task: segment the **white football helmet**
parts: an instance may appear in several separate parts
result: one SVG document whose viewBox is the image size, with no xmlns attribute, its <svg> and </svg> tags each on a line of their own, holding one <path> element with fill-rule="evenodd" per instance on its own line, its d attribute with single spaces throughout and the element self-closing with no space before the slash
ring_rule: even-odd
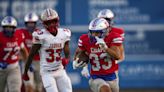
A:
<svg viewBox="0 0 164 92">
<path fill-rule="evenodd" d="M 7 16 L 2 20 L 1 25 L 4 26 L 8 26 L 17 27 L 17 22 L 15 18 L 10 16 Z"/>
<path fill-rule="evenodd" d="M 38 15 L 35 13 L 29 13 L 25 15 L 24 20 L 26 22 L 37 22 L 38 20 Z"/>
<path fill-rule="evenodd" d="M 109 23 L 103 18 L 96 18 L 92 20 L 89 25 L 89 30 L 94 30 L 92 31 L 96 30 L 95 31 L 99 30 L 103 30 L 108 28 L 109 27 Z"/>
<path fill-rule="evenodd" d="M 109 9 L 104 9 L 100 11 L 97 16 L 99 18 L 106 18 L 113 19 L 114 17 L 114 13 Z"/>
<path fill-rule="evenodd" d="M 8 16 L 4 18 L 1 23 L 3 29 L 2 32 L 3 32 L 5 36 L 10 37 L 12 37 L 14 33 L 17 26 L 17 22 L 15 18 L 10 16 Z"/>
<path fill-rule="evenodd" d="M 58 13 L 54 10 L 50 8 L 49 8 L 45 10 L 44 10 L 41 15 L 41 19 L 43 24 L 47 30 L 51 33 L 56 33 L 57 31 L 57 29 L 59 25 L 59 18 Z"/>
<path fill-rule="evenodd" d="M 89 25 L 89 33 L 88 31 L 91 42 L 95 42 L 96 41 L 95 36 L 92 36 L 92 34 L 93 32 L 100 33 L 100 34 L 99 38 L 103 38 L 107 35 L 109 26 L 109 23 L 107 22 L 108 21 L 103 18 L 96 18 L 92 20 Z"/>
<path fill-rule="evenodd" d="M 50 8 L 49 8 L 45 10 L 41 13 L 41 19 L 42 21 L 46 21 L 50 20 L 57 19 L 59 18 L 58 13 L 54 10 Z"/>
<path fill-rule="evenodd" d="M 113 20 L 115 16 L 113 12 L 109 9 L 104 9 L 100 11 L 97 16 L 99 18 L 105 18 L 108 22 L 111 26 L 112 25 L 114 24 L 113 21 Z"/>
</svg>

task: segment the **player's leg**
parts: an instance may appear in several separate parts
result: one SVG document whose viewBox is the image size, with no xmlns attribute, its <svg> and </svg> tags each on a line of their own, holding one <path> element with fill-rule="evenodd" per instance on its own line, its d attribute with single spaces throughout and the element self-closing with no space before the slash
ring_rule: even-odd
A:
<svg viewBox="0 0 164 92">
<path fill-rule="evenodd" d="M 119 81 L 118 72 L 116 72 L 116 76 L 117 78 L 115 80 L 106 82 L 110 85 L 110 86 L 112 90 L 112 92 L 119 92 Z"/>
<path fill-rule="evenodd" d="M 64 69 L 63 69 L 61 70 L 60 71 L 61 75 L 58 77 L 56 77 L 57 87 L 58 85 L 59 92 L 72 92 L 72 88 L 71 81 L 69 77 Z"/>
<path fill-rule="evenodd" d="M 28 75 L 30 79 L 28 82 L 24 81 L 25 88 L 26 92 L 34 92 L 34 72 L 30 71 L 28 71 Z"/>
<path fill-rule="evenodd" d="M 33 61 L 34 69 L 34 78 L 35 88 L 35 92 L 42 92 L 42 88 L 43 86 L 40 74 L 40 64 L 39 63 L 41 62 L 37 61 Z"/>
<path fill-rule="evenodd" d="M 7 83 L 7 87 L 9 92 L 20 92 L 22 80 L 21 75 L 20 67 L 18 65 L 17 67 L 10 69 L 8 69 Z"/>
<path fill-rule="evenodd" d="M 0 92 L 4 92 L 6 85 L 7 72 L 4 70 L 0 69 Z"/>
<path fill-rule="evenodd" d="M 32 69 L 29 69 L 28 73 L 30 80 L 28 81 L 29 82 L 23 81 L 25 92 L 34 92 L 34 73 Z M 25 62 L 24 61 L 20 61 L 20 64 L 22 73 L 22 75 L 25 67 Z M 30 68 L 31 68 L 31 67 L 30 66 Z"/>
<path fill-rule="evenodd" d="M 24 65 L 24 64 L 22 60 L 20 60 L 19 63 L 21 73 L 22 75 L 24 71 L 24 67 L 23 69 Z M 25 92 L 25 86 L 23 82 L 23 78 L 22 80 L 21 91 L 21 92 Z"/>
<path fill-rule="evenodd" d="M 99 89 L 99 92 L 112 92 L 110 88 L 108 88 L 110 87 L 106 85 L 102 85 Z"/>
<path fill-rule="evenodd" d="M 112 92 L 108 83 L 106 83 L 103 79 L 97 78 L 99 79 L 90 79 L 89 82 L 90 87 L 93 92 Z"/>
<path fill-rule="evenodd" d="M 53 75 L 46 73 L 47 74 L 42 74 L 41 76 L 44 88 L 45 88 L 46 92 L 58 92 L 58 91 L 55 78 L 54 79 Z"/>
</svg>

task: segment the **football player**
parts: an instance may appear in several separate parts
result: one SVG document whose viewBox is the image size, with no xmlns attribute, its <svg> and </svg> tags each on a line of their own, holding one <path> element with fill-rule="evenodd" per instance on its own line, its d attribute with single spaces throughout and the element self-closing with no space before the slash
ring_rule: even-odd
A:
<svg viewBox="0 0 164 92">
<path fill-rule="evenodd" d="M 46 92 L 72 92 L 72 88 L 70 79 L 67 74 L 64 68 L 69 62 L 70 55 L 69 44 L 70 39 L 71 35 L 71 31 L 69 29 L 59 28 L 59 17 L 56 11 L 50 8 L 44 10 L 41 15 L 41 20 L 45 28 L 46 29 L 42 29 L 33 33 L 33 43 L 26 65 L 23 77 L 25 81 L 29 79 L 27 72 L 30 65 L 32 61 L 33 56 L 40 50 L 40 71 L 42 80 L 44 87 L 46 90 Z M 64 52 L 65 57 L 61 57 L 62 49 Z"/>
<path fill-rule="evenodd" d="M 16 30 L 17 24 L 17 23 L 16 19 L 10 16 L 8 16 L 4 18 L 1 23 L 2 27 L 2 29 L 0 33 L 0 54 L 1 52 L 0 59 L 0 92 L 4 92 L 4 88 L 7 87 L 7 90 L 10 92 L 20 92 L 21 86 L 21 75 L 20 68 L 18 63 L 20 56 L 19 58 L 19 53 L 21 53 L 23 57 L 24 60 L 26 60 L 28 55 L 27 49 L 25 47 L 23 41 L 24 38 L 23 34 Z"/>
<path fill-rule="evenodd" d="M 104 9 L 100 11 L 97 16 L 98 18 L 102 18 L 106 19 L 111 26 L 115 31 L 116 33 L 120 34 L 120 37 L 121 35 L 124 39 L 124 30 L 113 26 L 114 24 L 114 20 L 115 14 L 109 9 Z M 120 62 L 124 60 L 124 50 L 121 52 L 123 52 L 121 56 Z"/>
<path fill-rule="evenodd" d="M 29 73 L 30 81 L 29 81 L 25 83 L 23 84 L 25 84 L 25 88 L 26 92 L 33 92 L 35 89 L 35 92 L 41 92 L 42 88 L 42 84 L 39 72 L 39 53 L 37 53 L 34 57 L 33 61 L 34 61 L 31 66 L 30 69 L 32 71 L 27 72 Z M 38 18 L 37 14 L 33 12 L 29 12 L 31 13 L 26 14 L 24 18 L 25 28 L 21 28 L 18 30 L 23 32 L 25 37 L 24 38 L 25 47 L 27 48 L 28 52 L 29 52 L 32 45 L 32 34 L 35 30 L 39 30 L 37 28 L 37 24 Z M 24 71 L 24 64 L 26 63 L 22 62 L 21 62 L 23 70 L 22 68 L 22 71 Z"/>
<path fill-rule="evenodd" d="M 114 20 L 115 14 L 109 9 L 104 9 L 100 11 L 97 15 L 98 18 L 102 18 L 106 19 L 112 28 L 112 30 L 116 33 L 120 34 L 120 36 L 122 36 L 124 40 L 124 30 L 119 28 L 117 28 L 113 26 L 114 22 Z M 125 57 L 124 50 L 124 48 L 123 44 L 119 46 L 119 47 L 121 54 L 120 59 L 116 61 L 117 63 L 117 64 L 123 61 Z M 88 70 L 88 66 L 86 64 L 85 68 L 84 66 L 81 72 L 82 75 L 88 78 L 90 75 Z"/>
<path fill-rule="evenodd" d="M 81 67 L 85 64 L 80 64 L 76 61 L 78 61 L 78 53 L 84 52 L 88 53 L 89 58 L 91 66 L 90 78 L 89 83 L 90 87 L 93 92 L 119 92 L 118 77 L 116 73 L 116 72 L 118 69 L 117 60 L 120 60 L 121 56 L 120 47 L 122 45 L 124 38 L 114 31 L 114 30 L 108 22 L 108 21 L 103 18 L 96 18 L 91 21 L 89 25 L 89 30 L 88 34 L 83 34 L 85 35 L 80 36 L 78 43 L 78 47 L 75 53 L 73 64 L 73 68 L 75 69 L 79 67 Z"/>
</svg>

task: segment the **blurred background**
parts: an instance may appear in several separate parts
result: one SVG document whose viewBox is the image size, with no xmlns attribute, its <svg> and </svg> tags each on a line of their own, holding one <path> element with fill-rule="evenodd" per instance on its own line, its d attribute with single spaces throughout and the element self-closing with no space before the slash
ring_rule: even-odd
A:
<svg viewBox="0 0 164 92">
<path fill-rule="evenodd" d="M 88 25 L 91 20 L 96 17 L 98 12 L 103 9 L 110 9 L 114 12 L 116 16 L 114 20 L 114 26 L 124 28 L 125 32 L 125 43 L 124 41 L 126 57 L 124 61 L 120 65 L 119 73 L 120 79 L 120 92 L 164 92 L 164 0 L 0 0 L 0 21 L 7 15 L 13 16 L 17 19 L 19 27 L 24 27 L 24 16 L 29 12 L 35 12 L 39 15 L 43 10 L 50 7 L 57 10 L 59 14 L 61 27 L 69 28 L 72 32 L 72 37 L 70 46 L 71 50 L 71 55 L 73 55 L 76 47 L 77 47 L 77 41 L 80 35 L 88 32 Z M 75 70 L 72 69 L 72 63 L 70 63 L 67 68 L 68 73 L 71 79 L 74 91 L 77 92 L 90 92 L 88 82 L 88 80 L 80 75 L 81 69 Z M 38 23 L 38 26 L 42 27 L 41 23 Z"/>
</svg>

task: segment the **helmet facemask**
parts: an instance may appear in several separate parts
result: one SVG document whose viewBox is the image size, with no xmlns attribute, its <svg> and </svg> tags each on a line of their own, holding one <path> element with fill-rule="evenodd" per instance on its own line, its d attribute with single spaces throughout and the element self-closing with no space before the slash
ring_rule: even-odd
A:
<svg viewBox="0 0 164 92">
<path fill-rule="evenodd" d="M 15 31 L 16 27 L 12 26 L 3 26 L 3 31 L 4 35 L 8 37 L 12 37 Z"/>
<path fill-rule="evenodd" d="M 96 43 L 96 37 L 95 39 L 96 36 L 100 38 L 105 38 L 106 34 L 107 36 L 108 30 L 106 29 L 102 29 L 104 30 L 89 30 L 89 33 L 88 33 L 90 40 L 91 43 Z"/>
<path fill-rule="evenodd" d="M 36 24 L 38 23 L 34 22 L 25 22 L 25 25 L 28 31 L 32 33 L 36 28 Z"/>
<path fill-rule="evenodd" d="M 17 26 L 17 22 L 15 18 L 10 16 L 6 16 L 2 21 L 1 24 L 3 28 L 3 32 L 5 36 L 6 35 L 8 37 L 12 37 L 14 33 Z"/>
<path fill-rule="evenodd" d="M 56 33 L 57 31 L 57 29 L 59 25 L 59 19 L 57 18 L 54 19 L 46 21 L 43 21 L 43 23 L 46 29 L 51 33 Z"/>
</svg>

